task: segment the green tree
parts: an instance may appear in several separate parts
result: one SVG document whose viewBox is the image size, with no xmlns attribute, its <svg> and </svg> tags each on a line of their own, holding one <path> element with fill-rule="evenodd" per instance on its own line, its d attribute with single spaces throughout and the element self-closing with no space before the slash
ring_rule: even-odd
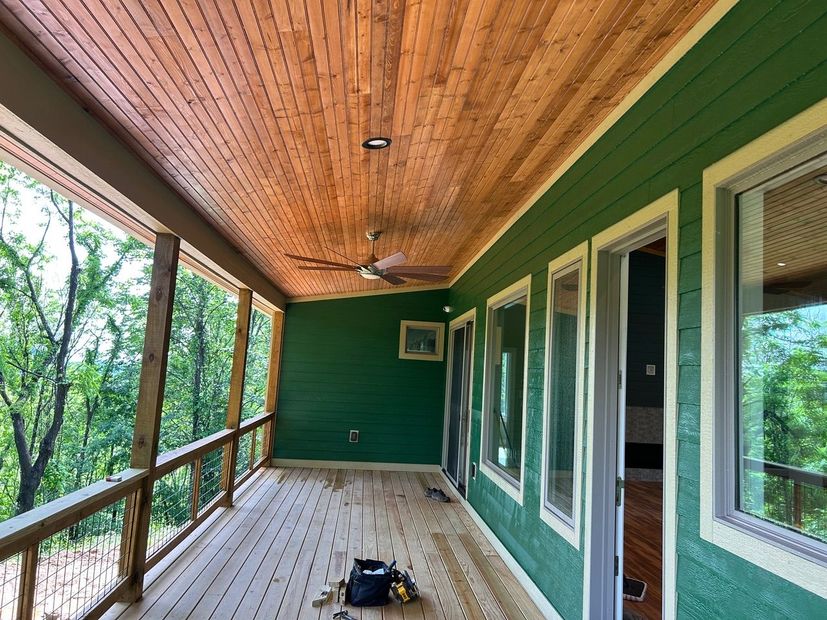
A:
<svg viewBox="0 0 827 620">
<path fill-rule="evenodd" d="M 160 436 L 161 450 L 165 451 L 176 448 L 225 428 L 234 337 L 237 301 L 225 291 L 185 268 L 179 267 L 178 271 L 172 321 L 172 330 Z"/>
<path fill-rule="evenodd" d="M 78 412 L 77 404 L 85 404 L 85 430 L 81 433 L 80 468 L 68 478 L 79 485 L 87 462 L 92 422 L 115 374 L 114 366 L 123 349 L 120 303 L 124 292 L 116 281 L 126 263 L 146 256 L 146 249 L 129 236 L 117 237 L 95 221 L 84 216 L 74 203 L 61 197 L 10 166 L 0 163 L 0 306 L 3 312 L 0 327 L 0 403 L 3 415 L 10 419 L 17 467 L 16 513 L 31 510 L 50 468 L 56 470 L 56 493 L 63 493 L 66 465 L 52 460 L 60 446 L 64 424 Z M 40 209 L 39 231 L 24 230 L 20 210 Z M 65 264 L 50 252 L 48 240 L 58 230 L 66 257 Z M 3 466 L 8 468 L 8 455 L 4 453 Z M 78 453 L 68 456 L 76 461 Z"/>
</svg>

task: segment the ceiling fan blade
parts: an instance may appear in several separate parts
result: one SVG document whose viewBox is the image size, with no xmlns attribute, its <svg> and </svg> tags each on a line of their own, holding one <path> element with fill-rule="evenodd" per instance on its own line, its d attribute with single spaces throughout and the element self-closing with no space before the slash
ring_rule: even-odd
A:
<svg viewBox="0 0 827 620">
<path fill-rule="evenodd" d="M 387 269 L 387 273 L 399 273 L 404 272 L 409 274 L 414 273 L 437 274 L 447 274 L 451 271 L 451 267 L 443 265 L 437 266 L 429 266 L 411 265 L 409 266 L 393 266 Z"/>
<path fill-rule="evenodd" d="M 407 255 L 400 251 L 387 257 L 373 263 L 373 266 L 377 269 L 381 270 L 404 263 L 407 259 Z"/>
<path fill-rule="evenodd" d="M 314 258 L 306 257 L 297 255 L 289 254 L 285 254 L 283 255 L 291 259 L 315 263 L 340 267 L 346 267 L 350 269 L 354 268 L 357 265 L 350 265 L 343 263 Z"/>
<path fill-rule="evenodd" d="M 359 265 L 359 263 L 344 255 L 326 246 L 324 246 L 327 250 L 348 261 L 354 265 Z"/>
<path fill-rule="evenodd" d="M 387 274 L 379 276 L 384 280 L 394 285 L 405 284 L 406 282 L 405 280 L 395 275 Z"/>
<path fill-rule="evenodd" d="M 354 267 L 347 267 L 325 266 L 316 266 L 300 265 L 296 267 L 301 270 L 328 271 L 354 271 L 357 269 Z"/>
<path fill-rule="evenodd" d="M 398 272 L 394 272 L 392 273 L 387 273 L 384 275 L 396 276 L 425 281 L 437 282 L 446 280 L 448 276 L 443 274 L 416 273 Z"/>
</svg>

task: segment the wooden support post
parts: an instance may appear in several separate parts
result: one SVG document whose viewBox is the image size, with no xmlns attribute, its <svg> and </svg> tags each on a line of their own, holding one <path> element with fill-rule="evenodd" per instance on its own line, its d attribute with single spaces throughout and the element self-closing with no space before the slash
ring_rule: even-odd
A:
<svg viewBox="0 0 827 620">
<path fill-rule="evenodd" d="M 35 543 L 23 552 L 20 573 L 19 593 L 17 613 L 16 618 L 19 620 L 33 620 L 34 612 L 37 572 L 37 568 L 39 556 L 39 543 Z"/>
<path fill-rule="evenodd" d="M 276 410 L 278 399 L 284 325 L 284 313 L 280 311 L 274 311 L 272 317 L 272 332 L 265 402 L 265 411 L 274 413 L 272 421 L 264 428 L 263 449 L 264 456 L 266 457 L 265 466 L 270 466 L 275 442 L 276 419 L 277 415 Z"/>
<path fill-rule="evenodd" d="M 150 473 L 137 493 L 130 496 L 127 503 L 124 535 L 129 536 L 128 553 L 125 564 L 129 585 L 124 594 L 125 601 L 136 601 L 142 597 L 153 488 L 153 475 L 158 453 L 160 422 L 163 402 L 179 252 L 180 239 L 170 234 L 158 234 L 156 239 L 141 370 L 131 457 L 131 467 L 149 469 Z"/>
<path fill-rule="evenodd" d="M 234 347 L 230 383 L 226 428 L 237 431 L 239 427 L 243 397 L 244 381 L 252 304 L 252 291 L 245 289 L 240 289 L 238 303 Z M 224 459 L 222 467 L 222 479 L 223 487 L 226 492 L 222 505 L 232 506 L 239 438 L 236 431 L 231 442 L 224 450 Z"/>
</svg>

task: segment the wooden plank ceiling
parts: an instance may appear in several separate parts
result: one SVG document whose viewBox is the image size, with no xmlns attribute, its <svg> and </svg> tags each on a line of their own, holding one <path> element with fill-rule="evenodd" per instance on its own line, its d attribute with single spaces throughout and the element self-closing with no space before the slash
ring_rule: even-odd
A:
<svg viewBox="0 0 827 620">
<path fill-rule="evenodd" d="M 714 0 L 203 0 L 0 0 L 0 23 L 80 101 L 136 151 L 289 296 L 332 294 L 390 286 L 349 273 L 299 271 L 283 252 L 337 259 L 326 247 L 359 260 L 369 253 L 366 230 L 384 231 L 375 251 L 380 258 L 401 248 L 413 264 L 448 264 L 456 274 L 713 4 Z M 391 137 L 391 148 L 367 152 L 359 144 L 372 134 Z"/>
</svg>

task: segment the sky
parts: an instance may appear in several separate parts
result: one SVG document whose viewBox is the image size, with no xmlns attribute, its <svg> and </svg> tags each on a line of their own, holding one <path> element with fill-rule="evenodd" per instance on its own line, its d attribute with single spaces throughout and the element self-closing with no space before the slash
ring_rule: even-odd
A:
<svg viewBox="0 0 827 620">
<path fill-rule="evenodd" d="M 43 275 L 45 284 L 50 288 L 58 289 L 65 286 L 70 264 L 70 255 L 66 240 L 66 226 L 50 205 L 48 195 L 39 194 L 35 189 L 20 183 L 16 186 L 20 193 L 19 203 L 13 210 L 17 212 L 12 223 L 6 222 L 6 229 L 22 233 L 30 243 L 38 243 L 43 235 L 43 231 L 51 212 L 51 221 L 45 239 L 45 246 L 48 254 L 55 257 L 51 267 Z M 127 237 L 125 233 L 88 210 L 78 207 L 86 220 L 94 222 L 121 239 Z M 117 280 L 122 281 L 136 280 L 143 266 L 135 261 L 125 265 Z M 114 258 L 113 248 L 105 246 L 104 251 L 107 263 Z M 85 249 L 78 244 L 77 249 L 79 258 L 82 262 L 86 256 Z M 44 206 L 49 206 L 48 212 L 44 211 Z"/>
</svg>

